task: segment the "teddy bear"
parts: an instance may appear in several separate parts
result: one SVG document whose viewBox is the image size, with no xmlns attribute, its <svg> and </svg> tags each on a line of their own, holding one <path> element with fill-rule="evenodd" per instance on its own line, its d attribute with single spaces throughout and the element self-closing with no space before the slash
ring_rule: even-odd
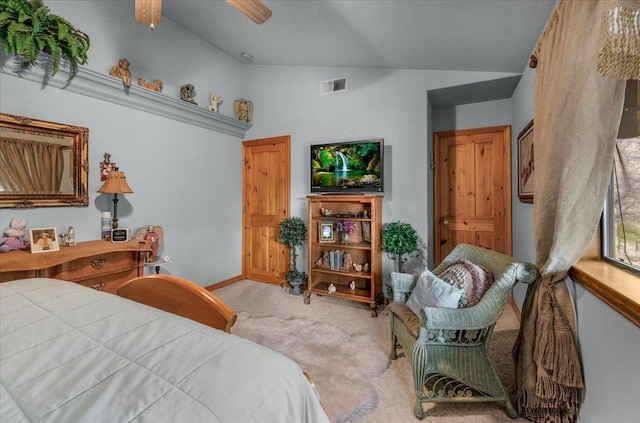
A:
<svg viewBox="0 0 640 423">
<path fill-rule="evenodd" d="M 5 229 L 4 234 L 0 239 L 0 252 L 4 253 L 12 250 L 27 249 L 30 247 L 30 242 L 23 239 L 25 235 L 25 228 L 27 224 L 27 220 L 20 220 L 13 218 L 10 222 L 9 228 Z"/>
</svg>

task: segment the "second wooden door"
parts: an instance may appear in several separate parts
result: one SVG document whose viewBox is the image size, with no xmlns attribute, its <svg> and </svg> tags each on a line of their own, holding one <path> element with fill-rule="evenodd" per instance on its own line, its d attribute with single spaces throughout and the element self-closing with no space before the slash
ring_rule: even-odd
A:
<svg viewBox="0 0 640 423">
<path fill-rule="evenodd" d="M 459 243 L 468 243 L 511 255 L 511 171 L 510 126 L 505 126 L 440 132 L 434 134 L 434 149 L 436 160 L 436 168 L 434 174 L 435 263 L 439 263 Z"/>
</svg>

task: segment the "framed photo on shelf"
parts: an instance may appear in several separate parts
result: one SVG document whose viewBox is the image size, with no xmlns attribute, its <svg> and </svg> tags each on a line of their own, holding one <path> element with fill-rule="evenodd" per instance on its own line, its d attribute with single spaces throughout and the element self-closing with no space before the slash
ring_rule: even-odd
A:
<svg viewBox="0 0 640 423">
<path fill-rule="evenodd" d="M 30 228 L 30 243 L 31 253 L 43 253 L 57 251 L 61 250 L 58 241 L 56 228 L 50 227 L 52 228 Z"/>
<path fill-rule="evenodd" d="M 318 242 L 323 243 L 334 242 L 335 240 L 334 235 L 333 222 L 318 222 Z"/>
<path fill-rule="evenodd" d="M 366 221 L 362 221 L 361 223 L 362 227 L 362 241 L 366 243 L 371 243 L 371 222 Z"/>
<path fill-rule="evenodd" d="M 521 202 L 532 203 L 534 194 L 534 131 L 533 121 L 532 119 L 518 135 L 518 196 Z"/>
</svg>

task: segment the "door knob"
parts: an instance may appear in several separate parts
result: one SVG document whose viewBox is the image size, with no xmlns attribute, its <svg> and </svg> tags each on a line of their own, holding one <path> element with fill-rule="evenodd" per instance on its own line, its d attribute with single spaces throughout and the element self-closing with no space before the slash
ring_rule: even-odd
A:
<svg viewBox="0 0 640 423">
<path fill-rule="evenodd" d="M 448 226 L 449 222 L 448 220 L 445 220 L 442 222 L 443 226 Z"/>
</svg>

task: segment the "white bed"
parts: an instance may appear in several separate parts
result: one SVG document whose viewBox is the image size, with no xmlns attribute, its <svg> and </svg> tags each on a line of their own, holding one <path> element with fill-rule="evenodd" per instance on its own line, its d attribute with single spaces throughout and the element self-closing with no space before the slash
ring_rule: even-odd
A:
<svg viewBox="0 0 640 423">
<path fill-rule="evenodd" d="M 52 279 L 39 278 L 0 283 L 0 419 L 1 423 L 20 422 L 225 422 L 232 423 L 249 422 L 296 423 L 329 421 L 309 383 L 296 363 L 282 355 L 252 342 L 170 313 L 73 283 Z"/>
</svg>

